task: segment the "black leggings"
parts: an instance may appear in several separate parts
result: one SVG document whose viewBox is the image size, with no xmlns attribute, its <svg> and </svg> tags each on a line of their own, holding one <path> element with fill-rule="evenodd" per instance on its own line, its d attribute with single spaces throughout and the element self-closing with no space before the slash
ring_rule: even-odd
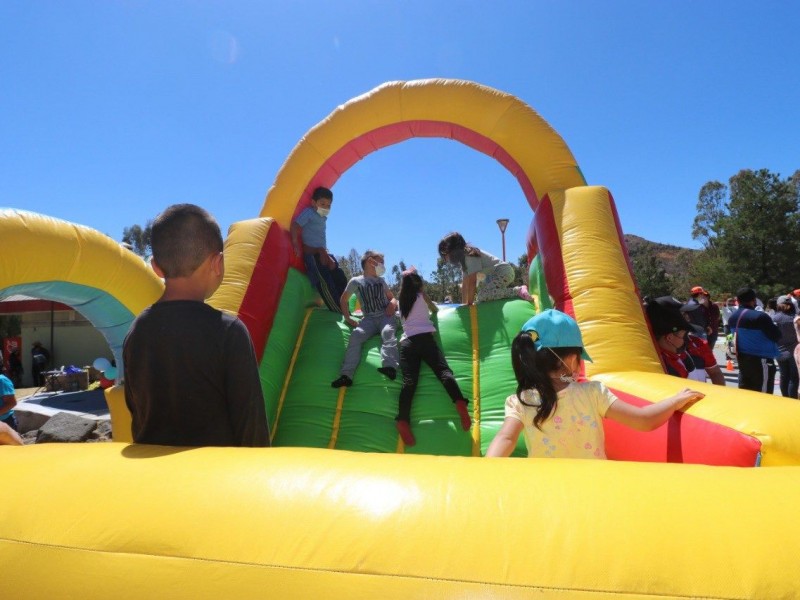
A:
<svg viewBox="0 0 800 600">
<path fill-rule="evenodd" d="M 433 371 L 436 376 L 441 382 L 453 402 L 464 399 L 463 395 L 443 354 L 436 342 L 433 333 L 422 333 L 404 339 L 399 343 L 400 365 L 403 377 L 403 385 L 400 393 L 398 414 L 395 420 L 410 421 L 411 404 L 417 386 L 421 362 L 424 361 Z"/>
</svg>

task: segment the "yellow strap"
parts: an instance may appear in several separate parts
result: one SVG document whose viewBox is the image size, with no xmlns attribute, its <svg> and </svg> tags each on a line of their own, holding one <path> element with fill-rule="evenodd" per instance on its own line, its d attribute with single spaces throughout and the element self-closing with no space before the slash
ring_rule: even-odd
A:
<svg viewBox="0 0 800 600">
<path fill-rule="evenodd" d="M 477 309 L 476 305 L 473 304 L 469 306 L 472 343 L 472 372 L 473 378 L 472 401 L 473 412 L 471 434 L 473 439 L 472 450 L 472 456 L 481 456 L 480 423 L 480 356 L 478 322 Z"/>
<path fill-rule="evenodd" d="M 329 449 L 335 449 L 338 437 L 344 398 L 347 390 L 347 386 L 340 387 L 337 399 L 337 403 L 331 435 L 328 446 Z"/>
<path fill-rule="evenodd" d="M 271 429 L 271 441 L 274 440 L 285 399 L 289 383 L 291 379 L 300 348 L 302 344 L 309 319 L 313 308 L 308 308 L 303 321 L 286 375 L 279 400 L 275 421 Z"/>
</svg>

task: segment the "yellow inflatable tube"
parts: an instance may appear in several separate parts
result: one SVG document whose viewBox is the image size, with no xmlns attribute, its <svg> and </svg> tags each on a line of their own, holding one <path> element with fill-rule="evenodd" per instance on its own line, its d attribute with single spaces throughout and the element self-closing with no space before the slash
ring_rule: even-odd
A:
<svg viewBox="0 0 800 600">
<path fill-rule="evenodd" d="M 363 454 L 313 449 L 189 449 L 99 444 L 70 446 L 0 447 L 6 482 L 0 519 L 0 560 L 18 575 L 1 578 L 0 593 L 5 598 L 141 599 L 356 598 L 566 598 L 790 598 L 797 592 L 794 574 L 800 542 L 800 520 L 790 517 L 800 505 L 799 467 L 753 469 L 715 468 L 713 477 L 701 466 L 560 460 L 503 460 Z M 768 498 L 771 510 L 759 510 Z"/>
</svg>

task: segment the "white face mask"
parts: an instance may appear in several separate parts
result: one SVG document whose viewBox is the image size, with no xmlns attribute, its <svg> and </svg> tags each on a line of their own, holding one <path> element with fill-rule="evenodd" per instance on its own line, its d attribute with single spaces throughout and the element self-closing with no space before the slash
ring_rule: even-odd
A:
<svg viewBox="0 0 800 600">
<path fill-rule="evenodd" d="M 316 209 L 316 210 L 319 215 L 323 217 L 327 217 L 330 213 L 330 209 L 320 207 Z"/>
<path fill-rule="evenodd" d="M 376 275 L 380 277 L 382 277 L 385 273 L 385 266 L 382 264 L 378 263 L 375 267 Z"/>
<path fill-rule="evenodd" d="M 576 383 L 578 379 L 578 373 L 572 371 L 570 367 L 564 362 L 562 358 L 555 353 L 552 349 L 548 348 L 553 355 L 565 366 L 570 373 L 569 375 L 565 374 L 560 374 L 558 378 L 561 382 L 569 384 Z"/>
<path fill-rule="evenodd" d="M 706 305 L 708 301 L 707 300 L 705 297 L 702 297 L 698 299 L 698 302 L 703 305 Z"/>
</svg>

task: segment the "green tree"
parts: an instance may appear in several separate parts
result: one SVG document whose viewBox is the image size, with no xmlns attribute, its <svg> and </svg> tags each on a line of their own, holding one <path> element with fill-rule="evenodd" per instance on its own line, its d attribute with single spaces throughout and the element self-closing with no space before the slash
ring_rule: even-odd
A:
<svg viewBox="0 0 800 600">
<path fill-rule="evenodd" d="M 693 222 L 692 233 L 693 239 L 699 240 L 705 248 L 715 248 L 719 237 L 724 230 L 727 213 L 727 187 L 720 182 L 714 181 L 705 184 L 700 190 L 697 205 L 697 214 Z"/>
<path fill-rule="evenodd" d="M 528 285 L 528 277 L 529 265 L 527 253 L 525 253 L 518 258 L 516 267 L 515 265 L 515 278 L 512 284 L 513 286 Z"/>
<path fill-rule="evenodd" d="M 390 284 L 390 288 L 395 296 L 398 297 L 400 289 L 402 276 L 402 272 L 406 270 L 407 266 L 402 258 L 397 265 L 392 266 L 391 271 L 394 280 Z"/>
<path fill-rule="evenodd" d="M 347 256 L 339 256 L 338 259 L 339 264 L 348 280 L 353 277 L 360 275 L 363 271 L 361 266 L 360 255 L 357 250 L 352 248 Z"/>
<path fill-rule="evenodd" d="M 426 285 L 429 297 L 436 302 L 443 302 L 448 295 L 453 302 L 460 302 L 461 298 L 461 292 L 460 288 L 462 279 L 462 271 L 461 267 L 445 262 L 441 257 L 437 259 L 437 269 L 431 274 L 432 282 Z"/>
<path fill-rule="evenodd" d="M 631 261 L 635 277 L 641 296 L 659 297 L 671 294 L 671 283 L 667 277 L 665 269 L 661 265 L 657 255 L 652 251 L 645 251 L 640 253 Z"/>
<path fill-rule="evenodd" d="M 800 170 L 785 180 L 765 169 L 755 170 L 742 170 L 730 178 L 728 187 L 716 181 L 705 184 L 700 191 L 692 235 L 703 243 L 704 251 L 696 260 L 695 271 L 705 285 L 716 289 L 717 293 L 729 293 L 744 285 L 752 286 L 765 295 L 788 291 L 800 281 L 800 264 L 797 259 L 800 246 Z"/>
<path fill-rule="evenodd" d="M 140 256 L 146 257 L 152 254 L 151 238 L 153 220 L 148 220 L 144 228 L 137 224 L 124 228 L 121 241 L 125 243 L 130 244 L 134 252 Z"/>
</svg>

